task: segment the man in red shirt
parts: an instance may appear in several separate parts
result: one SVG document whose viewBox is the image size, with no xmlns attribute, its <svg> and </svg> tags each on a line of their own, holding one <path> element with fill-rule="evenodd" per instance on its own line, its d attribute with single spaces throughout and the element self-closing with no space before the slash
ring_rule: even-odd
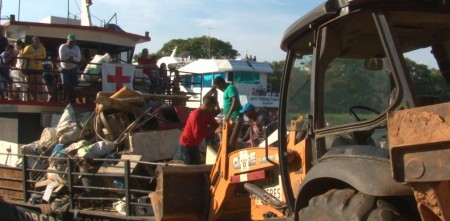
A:
<svg viewBox="0 0 450 221">
<path fill-rule="evenodd" d="M 150 88 L 150 93 L 154 93 L 155 88 L 157 87 L 159 83 L 158 81 L 159 77 L 156 76 L 157 70 L 158 69 L 156 56 L 153 56 L 149 57 L 149 52 L 147 48 L 143 48 L 145 49 L 142 49 L 141 55 L 138 59 L 138 65 L 141 65 L 143 69 L 143 73 L 148 76 L 150 80 L 153 87 Z"/>
<path fill-rule="evenodd" d="M 150 77 L 152 76 L 152 69 L 151 71 L 152 65 L 151 67 L 152 62 L 148 55 L 149 55 L 148 49 L 147 48 L 143 48 L 145 49 L 142 49 L 141 55 L 138 59 L 138 64 L 142 66 L 143 68 L 143 73 Z"/>
<path fill-rule="evenodd" d="M 190 113 L 189 117 L 182 133 L 179 140 L 180 144 L 179 148 L 179 152 L 185 164 L 200 164 L 201 160 L 199 146 L 202 142 L 204 138 L 209 137 L 214 135 L 216 130 L 219 126 L 218 122 L 214 118 L 215 109 L 217 102 L 216 98 L 209 96 L 205 96 L 203 102 L 200 108 L 197 109 Z"/>
</svg>

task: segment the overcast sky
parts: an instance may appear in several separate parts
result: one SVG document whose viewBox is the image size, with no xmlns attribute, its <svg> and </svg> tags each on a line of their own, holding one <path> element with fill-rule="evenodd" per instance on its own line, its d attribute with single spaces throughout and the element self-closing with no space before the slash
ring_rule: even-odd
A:
<svg viewBox="0 0 450 221">
<path fill-rule="evenodd" d="M 117 23 L 124 31 L 142 35 L 147 31 L 150 32 L 151 42 L 138 45 L 136 52 L 140 52 L 145 46 L 152 53 L 162 48 L 163 44 L 173 39 L 184 39 L 205 36 L 210 36 L 228 42 L 244 57 L 246 54 L 256 56 L 259 61 L 279 61 L 285 59 L 285 54 L 280 48 L 281 37 L 289 25 L 322 2 L 317 0 L 126 0 L 92 0 L 93 4 L 90 8 L 93 25 L 101 26 L 101 21 L 108 21 L 117 13 Z M 71 16 L 81 15 L 81 0 L 3 0 L 3 6 L 1 12 L 1 18 L 14 13 L 17 20 L 37 22 L 49 15 L 67 17 L 68 5 Z M 19 16 L 19 1 L 21 6 Z M 115 23 L 115 18 L 111 21 Z"/>
</svg>

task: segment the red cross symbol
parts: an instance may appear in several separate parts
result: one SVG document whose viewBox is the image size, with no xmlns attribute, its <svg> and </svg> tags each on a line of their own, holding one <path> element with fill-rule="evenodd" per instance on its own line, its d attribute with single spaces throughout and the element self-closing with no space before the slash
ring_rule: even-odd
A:
<svg viewBox="0 0 450 221">
<path fill-rule="evenodd" d="M 115 66 L 115 75 L 108 75 L 107 78 L 107 82 L 110 83 L 116 83 L 116 91 L 120 90 L 123 86 L 124 83 L 130 83 L 131 81 L 131 77 L 129 76 L 124 76 L 123 73 L 123 67 L 121 66 Z"/>
</svg>

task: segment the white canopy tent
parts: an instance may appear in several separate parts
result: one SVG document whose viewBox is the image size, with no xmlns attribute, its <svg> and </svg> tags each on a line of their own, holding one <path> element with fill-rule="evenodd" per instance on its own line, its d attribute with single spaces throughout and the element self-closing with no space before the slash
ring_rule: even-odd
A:
<svg viewBox="0 0 450 221">
<path fill-rule="evenodd" d="M 239 71 L 248 72 L 273 73 L 273 70 L 269 63 L 265 62 L 260 62 L 245 60 L 240 60 L 218 59 L 201 59 L 192 62 L 186 65 L 179 69 L 181 75 L 197 74 L 201 74 L 221 72 Z"/>
</svg>

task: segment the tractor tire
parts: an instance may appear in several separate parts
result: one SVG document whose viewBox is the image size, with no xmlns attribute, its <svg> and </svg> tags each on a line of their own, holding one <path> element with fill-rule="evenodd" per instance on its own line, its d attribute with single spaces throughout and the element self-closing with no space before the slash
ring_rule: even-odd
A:
<svg viewBox="0 0 450 221">
<path fill-rule="evenodd" d="M 314 197 L 309 201 L 309 205 L 298 212 L 298 220 L 303 221 L 379 221 L 408 220 L 403 218 L 402 218 L 395 208 L 389 204 L 381 200 L 377 200 L 374 196 L 370 196 L 356 191 L 352 189 L 332 189 L 324 194 Z"/>
</svg>

